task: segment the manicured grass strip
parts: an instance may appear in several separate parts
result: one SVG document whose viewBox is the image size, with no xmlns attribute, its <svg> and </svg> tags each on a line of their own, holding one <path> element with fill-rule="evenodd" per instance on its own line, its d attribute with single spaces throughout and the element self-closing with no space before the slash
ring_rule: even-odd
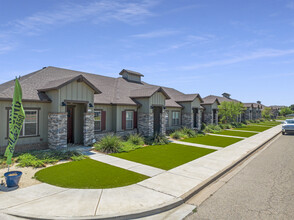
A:
<svg viewBox="0 0 294 220">
<path fill-rule="evenodd" d="M 254 131 L 261 132 L 271 128 L 271 127 L 254 126 L 248 125 L 248 126 L 241 128 L 236 128 L 232 130 L 239 130 Z"/>
<path fill-rule="evenodd" d="M 130 185 L 144 180 L 148 178 L 147 176 L 143 175 L 120 168 L 103 163 L 90 159 L 84 159 L 84 160 L 66 163 L 46 168 L 37 172 L 35 176 L 39 181 L 47 183 L 52 185 L 69 188 L 95 189 L 120 187 Z"/>
<path fill-rule="evenodd" d="M 149 146 L 126 153 L 116 153 L 111 155 L 113 156 L 140 163 L 151 166 L 163 169 L 168 170 L 203 156 L 208 154 L 214 152 L 214 150 L 183 145 L 171 143 L 167 145 L 161 145 Z"/>
<path fill-rule="evenodd" d="M 200 144 L 213 146 L 224 147 L 228 146 L 237 142 L 243 140 L 243 139 L 236 138 L 224 137 L 208 135 L 205 136 L 193 138 L 190 138 L 182 140 L 182 141 L 187 142 Z"/>
<path fill-rule="evenodd" d="M 229 130 L 225 130 L 217 134 L 224 135 L 234 136 L 245 137 L 250 137 L 254 135 L 256 135 L 256 133 L 244 132 L 235 131 L 231 130 L 233 131 Z"/>
</svg>

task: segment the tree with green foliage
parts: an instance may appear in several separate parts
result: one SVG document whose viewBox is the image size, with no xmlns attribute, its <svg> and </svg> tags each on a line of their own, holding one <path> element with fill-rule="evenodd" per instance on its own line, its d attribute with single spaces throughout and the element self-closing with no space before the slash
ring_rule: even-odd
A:
<svg viewBox="0 0 294 220">
<path fill-rule="evenodd" d="M 244 106 L 242 103 L 236 102 L 231 102 L 223 101 L 219 106 L 219 111 L 220 119 L 222 123 L 228 123 L 237 122 L 237 119 L 240 114 L 244 111 Z"/>
<path fill-rule="evenodd" d="M 273 113 L 270 107 L 265 107 L 263 111 L 262 112 L 262 117 L 267 119 L 271 119 L 273 117 Z"/>
<path fill-rule="evenodd" d="M 293 112 L 294 110 L 294 104 L 293 104 L 289 107 Z"/>
<path fill-rule="evenodd" d="M 293 112 L 289 107 L 285 107 L 280 110 L 280 115 L 285 116 L 289 114 L 292 114 Z"/>
</svg>

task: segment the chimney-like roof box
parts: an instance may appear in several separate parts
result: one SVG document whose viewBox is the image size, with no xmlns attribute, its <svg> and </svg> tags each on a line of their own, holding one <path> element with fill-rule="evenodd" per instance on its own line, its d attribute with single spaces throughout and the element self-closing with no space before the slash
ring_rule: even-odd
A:
<svg viewBox="0 0 294 220">
<path fill-rule="evenodd" d="M 144 75 L 138 72 L 133 71 L 124 69 L 118 74 L 123 76 L 121 77 L 125 79 L 128 81 L 141 83 L 141 77 L 144 77 Z"/>
<path fill-rule="evenodd" d="M 261 104 L 261 101 L 257 101 L 258 104 Z"/>
<path fill-rule="evenodd" d="M 222 93 L 223 97 L 230 99 L 231 94 L 227 93 L 223 93 L 223 95 Z"/>
</svg>

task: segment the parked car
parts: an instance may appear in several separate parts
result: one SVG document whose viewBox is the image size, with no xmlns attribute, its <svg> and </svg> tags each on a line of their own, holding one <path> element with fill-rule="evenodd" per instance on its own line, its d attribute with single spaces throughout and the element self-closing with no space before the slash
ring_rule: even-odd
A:
<svg viewBox="0 0 294 220">
<path fill-rule="evenodd" d="M 283 135 L 289 132 L 294 132 L 294 119 L 289 119 L 285 120 L 285 121 L 282 126 L 282 133 Z"/>
</svg>

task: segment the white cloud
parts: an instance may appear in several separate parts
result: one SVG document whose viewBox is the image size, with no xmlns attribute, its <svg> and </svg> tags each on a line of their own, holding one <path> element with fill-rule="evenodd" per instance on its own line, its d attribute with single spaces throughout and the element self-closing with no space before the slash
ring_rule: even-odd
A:
<svg viewBox="0 0 294 220">
<path fill-rule="evenodd" d="M 38 12 L 30 16 L 26 17 L 22 19 L 11 22 L 9 26 L 14 28 L 9 32 L 16 33 L 21 33 L 31 35 L 36 34 L 45 29 L 53 26 L 62 25 L 87 20 L 95 23 L 104 22 L 108 22 L 114 20 L 131 24 L 135 24 L 141 22 L 144 18 L 148 16 L 152 16 L 154 14 L 149 10 L 156 4 L 153 0 L 133 1 L 126 1 L 104 0 L 99 0 L 90 3 L 78 4 L 71 3 L 73 4 L 62 5 L 54 11 L 48 11 Z"/>
<path fill-rule="evenodd" d="M 144 33 L 132 35 L 131 37 L 140 38 L 152 38 L 163 37 L 177 34 L 178 32 L 179 34 L 179 31 L 173 30 L 158 30 L 156 31 L 155 31 Z"/>
<path fill-rule="evenodd" d="M 269 57 L 277 57 L 292 54 L 294 54 L 294 49 L 284 50 L 269 49 L 266 49 L 262 50 L 256 51 L 247 55 L 240 56 L 236 56 L 232 58 L 228 59 L 221 60 L 209 62 L 207 63 L 194 64 L 192 65 L 183 66 L 179 69 L 188 70 L 193 70 L 201 68 L 211 67 L 218 66 L 227 65 L 241 62 L 245 61 L 252 60 Z"/>
<path fill-rule="evenodd" d="M 0 54 L 2 54 L 12 50 L 16 47 L 15 46 L 11 44 L 0 44 Z"/>
</svg>

